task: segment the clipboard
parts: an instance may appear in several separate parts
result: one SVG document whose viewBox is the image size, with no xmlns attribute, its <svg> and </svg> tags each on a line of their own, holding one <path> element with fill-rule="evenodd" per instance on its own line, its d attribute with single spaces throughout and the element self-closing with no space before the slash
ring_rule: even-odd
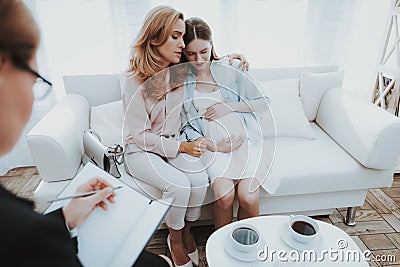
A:
<svg viewBox="0 0 400 267">
<path fill-rule="evenodd" d="M 174 199 L 170 198 L 159 200 L 153 200 L 147 197 L 128 185 L 112 176 L 96 166 L 89 162 L 82 169 L 77 175 L 57 197 L 72 195 L 80 184 L 96 176 L 101 177 L 108 181 L 112 186 L 124 186 L 116 192 L 115 203 L 108 203 L 108 212 L 96 207 L 86 222 L 77 227 L 78 237 L 78 257 L 84 267 L 101 267 L 112 266 L 119 267 L 132 266 L 162 221 L 172 204 Z M 65 200 L 52 203 L 44 213 L 47 213 L 62 207 L 67 204 L 69 200 Z"/>
</svg>

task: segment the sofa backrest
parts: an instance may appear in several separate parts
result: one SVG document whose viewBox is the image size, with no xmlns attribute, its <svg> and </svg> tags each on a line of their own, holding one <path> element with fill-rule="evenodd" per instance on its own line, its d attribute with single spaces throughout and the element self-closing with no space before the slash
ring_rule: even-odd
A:
<svg viewBox="0 0 400 267">
<path fill-rule="evenodd" d="M 121 92 L 119 78 L 119 74 L 97 74 L 93 75 L 69 75 L 63 77 L 66 94 L 79 94 L 84 96 L 89 102 L 92 106 L 96 106 L 116 101 L 121 99 Z"/>
<path fill-rule="evenodd" d="M 63 77 L 65 90 L 67 94 L 80 94 L 86 97 L 89 102 L 92 106 L 96 106 L 116 101 L 121 99 L 121 94 L 120 83 L 118 74 L 97 74 L 95 75 L 69 75 Z M 281 68 L 280 67 L 274 68 L 264 68 L 252 69 L 251 73 L 256 80 L 261 81 L 273 80 L 300 77 L 303 72 L 307 72 L 320 73 L 337 71 L 339 66 L 331 65 L 327 65 L 325 66 L 293 67 Z"/>
<path fill-rule="evenodd" d="M 297 67 L 287 67 L 265 68 L 256 68 L 251 70 L 251 73 L 255 80 L 262 81 L 274 80 L 300 77 L 303 72 L 323 73 L 328 72 L 333 72 L 338 70 L 338 66 L 334 65 L 326 65 L 324 66 L 319 66 Z"/>
</svg>

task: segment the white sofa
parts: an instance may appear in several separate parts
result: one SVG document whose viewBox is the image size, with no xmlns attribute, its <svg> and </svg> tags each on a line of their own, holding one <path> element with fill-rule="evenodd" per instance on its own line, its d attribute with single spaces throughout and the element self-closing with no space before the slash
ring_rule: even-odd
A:
<svg viewBox="0 0 400 267">
<path fill-rule="evenodd" d="M 317 107 L 316 120 L 309 123 L 313 138 L 281 137 L 273 138 L 276 148 L 273 164 L 273 172 L 281 180 L 275 194 L 270 194 L 262 189 L 260 195 L 260 214 L 294 214 L 319 215 L 332 213 L 335 208 L 349 207 L 347 221 L 349 225 L 354 223 L 355 207 L 363 205 L 368 188 L 391 187 L 395 163 L 400 153 L 400 120 L 372 104 L 363 102 L 348 95 L 341 88 L 332 88 L 322 95 Z M 97 127 L 95 123 L 102 120 L 111 132 L 118 135 L 116 140 L 121 141 L 120 125 L 122 116 L 122 108 L 104 113 L 100 117 L 94 118 L 91 112 L 104 108 L 120 100 L 120 89 L 119 76 L 115 74 L 100 75 L 67 76 L 63 78 L 67 95 L 27 134 L 27 141 L 42 180 L 34 194 L 38 212 L 43 212 L 47 205 L 47 199 L 56 196 L 77 173 L 81 166 L 81 157 L 83 153 L 82 135 L 84 130 Z M 310 67 L 276 68 L 254 69 L 253 74 L 258 81 L 292 81 L 297 79 L 297 87 L 303 72 L 323 73 L 336 71 L 338 66 L 316 66 Z M 123 165 L 119 165 L 123 181 L 134 187 L 144 189 L 152 195 L 160 197 L 162 193 L 155 188 L 132 178 L 125 171 Z M 201 220 L 212 220 L 211 204 L 203 206 Z M 288 112 L 285 116 L 291 117 L 290 108 L 286 107 Z M 277 125 L 276 134 L 280 131 Z M 304 105 L 308 102 L 302 99 Z M 278 113 L 275 119 L 279 119 Z"/>
</svg>

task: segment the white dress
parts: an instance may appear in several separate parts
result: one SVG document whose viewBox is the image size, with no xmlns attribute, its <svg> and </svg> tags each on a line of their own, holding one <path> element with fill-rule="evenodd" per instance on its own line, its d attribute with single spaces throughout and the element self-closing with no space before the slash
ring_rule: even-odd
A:
<svg viewBox="0 0 400 267">
<path fill-rule="evenodd" d="M 201 159 L 207 170 L 212 184 L 216 178 L 220 177 L 233 179 L 256 178 L 259 180 L 265 177 L 256 177 L 258 173 L 266 173 L 266 164 L 263 164 L 261 157 L 262 153 L 262 146 L 260 141 L 256 143 L 249 141 L 245 141 L 239 149 L 229 153 L 205 151 Z M 203 133 L 205 137 L 209 137 L 215 144 L 222 140 L 234 135 L 236 137 L 242 135 L 247 138 L 246 130 L 236 112 L 231 112 L 226 115 L 216 120 L 210 121 L 202 118 L 203 128 Z M 225 103 L 224 98 L 220 90 L 210 93 L 203 93 L 195 90 L 193 97 L 193 104 L 197 111 L 199 116 L 203 115 L 207 108 L 217 103 Z"/>
</svg>

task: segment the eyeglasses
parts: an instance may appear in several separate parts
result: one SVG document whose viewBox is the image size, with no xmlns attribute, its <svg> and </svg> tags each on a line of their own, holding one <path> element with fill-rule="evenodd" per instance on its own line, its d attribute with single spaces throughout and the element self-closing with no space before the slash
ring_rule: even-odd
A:
<svg viewBox="0 0 400 267">
<path fill-rule="evenodd" d="M 37 72 L 29 67 L 28 65 L 27 68 L 25 70 L 37 77 L 37 79 L 41 80 L 42 81 L 48 85 L 48 86 L 52 87 L 52 83 L 48 80 L 46 79 Z"/>
<path fill-rule="evenodd" d="M 37 77 L 37 78 L 41 80 L 45 83 L 52 87 L 52 83 L 46 79 L 36 71 L 31 68 L 28 64 L 21 62 L 23 61 L 18 60 L 14 60 L 14 64 L 21 69 L 26 71 Z"/>
<path fill-rule="evenodd" d="M 38 79 L 33 87 L 34 97 L 37 99 L 42 99 L 46 97 L 49 93 L 52 87 L 52 83 L 48 80 L 46 79 L 36 71 L 32 69 L 29 65 L 20 60 L 18 60 L 14 59 L 13 61 L 15 66 L 33 75 Z M 45 86 L 36 83 L 41 82 L 45 83 Z"/>
</svg>

